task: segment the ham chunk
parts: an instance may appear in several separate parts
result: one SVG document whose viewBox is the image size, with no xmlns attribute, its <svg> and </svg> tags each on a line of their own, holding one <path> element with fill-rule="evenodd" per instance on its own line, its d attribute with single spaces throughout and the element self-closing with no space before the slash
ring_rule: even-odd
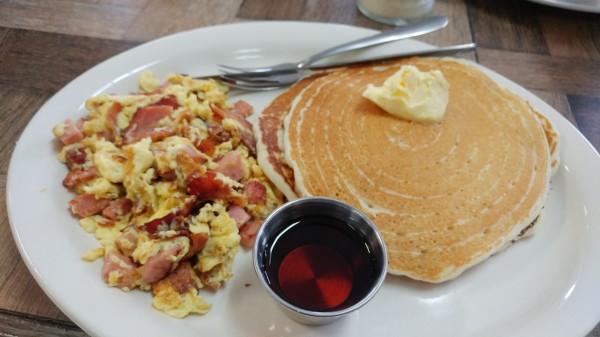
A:
<svg viewBox="0 0 600 337">
<path fill-rule="evenodd" d="M 72 119 L 68 118 L 62 123 L 55 127 L 53 131 L 55 135 L 60 139 L 63 144 L 68 145 L 76 143 L 83 140 L 84 136 L 82 132 L 83 126 L 83 121 L 81 118 L 78 122 L 74 122 Z"/>
<path fill-rule="evenodd" d="M 188 290 L 197 288 L 196 279 L 195 281 L 194 275 L 195 271 L 189 262 L 183 262 L 172 272 L 165 278 L 178 293 L 182 294 Z"/>
<path fill-rule="evenodd" d="M 69 171 L 63 181 L 63 186 L 69 189 L 73 189 L 80 184 L 90 181 L 95 178 L 97 171 L 95 167 L 90 167 L 85 169 L 80 170 L 76 169 Z"/>
<path fill-rule="evenodd" d="M 92 194 L 83 193 L 77 196 L 70 201 L 69 200 L 69 204 L 73 213 L 82 217 L 86 217 L 100 213 L 105 208 L 109 205 L 111 199 L 106 198 L 102 198 L 98 199 Z"/>
<path fill-rule="evenodd" d="M 247 169 L 242 156 L 240 152 L 234 150 L 230 152 L 218 161 L 217 162 L 218 166 L 216 171 L 236 181 L 242 180 L 246 174 Z"/>
<path fill-rule="evenodd" d="M 133 206 L 133 202 L 124 197 L 111 201 L 107 207 L 102 211 L 102 215 L 106 218 L 114 221 L 122 219 L 126 215 L 130 213 Z"/>
<path fill-rule="evenodd" d="M 176 244 L 168 248 L 160 250 L 157 254 L 149 258 L 148 259 L 145 264 L 140 267 L 141 276 L 140 280 L 142 284 L 151 284 L 163 278 L 173 267 L 175 263 L 175 257 L 181 252 L 182 248 L 181 246 Z"/>
<path fill-rule="evenodd" d="M 136 264 L 128 257 L 115 250 L 111 250 L 105 255 L 104 262 L 102 269 L 102 280 L 111 286 L 129 290 L 134 288 L 136 284 Z"/>
<path fill-rule="evenodd" d="M 249 203 L 252 204 L 262 205 L 266 203 L 266 192 L 267 190 L 264 184 L 257 180 L 249 180 L 244 187 L 244 193 L 247 198 Z"/>
<path fill-rule="evenodd" d="M 243 247 L 250 248 L 253 246 L 257 233 L 261 226 L 263 222 L 262 220 L 255 220 L 250 222 L 243 226 L 240 230 L 240 235 L 241 239 L 240 243 Z"/>
<path fill-rule="evenodd" d="M 158 141 L 175 134 L 175 130 L 169 127 L 161 126 L 160 121 L 171 116 L 173 111 L 173 107 L 166 105 L 161 105 L 157 106 L 148 106 L 139 108 L 134 115 L 130 124 L 123 131 L 124 144 L 129 144 L 134 143 L 144 138 L 149 137 L 154 141 Z"/>
<path fill-rule="evenodd" d="M 138 235 L 136 230 L 128 226 L 123 232 L 115 241 L 115 244 L 120 251 L 126 256 L 130 256 L 137 246 L 138 242 Z"/>
<path fill-rule="evenodd" d="M 250 215 L 245 211 L 243 207 L 237 206 L 232 206 L 227 211 L 229 216 L 235 221 L 236 221 L 237 227 L 240 228 L 244 225 L 251 219 L 251 215 Z"/>
</svg>

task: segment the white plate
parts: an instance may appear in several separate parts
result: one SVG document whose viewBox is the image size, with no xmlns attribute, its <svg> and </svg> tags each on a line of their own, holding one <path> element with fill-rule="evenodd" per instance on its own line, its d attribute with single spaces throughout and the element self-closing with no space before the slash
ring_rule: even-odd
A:
<svg viewBox="0 0 600 337">
<path fill-rule="evenodd" d="M 584 12 L 596 13 L 600 13 L 600 0 L 528 0 L 530 1 L 554 7 Z"/>
<path fill-rule="evenodd" d="M 532 238 L 521 241 L 450 282 L 434 285 L 412 281 L 405 278 L 389 276 L 378 295 L 363 308 L 348 317 L 327 326 L 307 327 L 294 322 L 284 315 L 261 287 L 253 270 L 250 251 L 241 251 L 236 258 L 233 278 L 223 289 L 207 297 L 214 307 L 208 315 L 174 319 L 151 308 L 151 294 L 138 291 L 126 292 L 104 286 L 100 278 L 101 261 L 86 263 L 81 260 L 81 254 L 98 245 L 95 239 L 81 229 L 66 207 L 72 196 L 60 183 L 68 170 L 56 160 L 57 148 L 50 131 L 52 126 L 68 117 L 75 118 L 86 114 L 83 104 L 87 98 L 102 92 L 122 93 L 136 90 L 139 73 L 148 67 L 162 78 L 172 72 L 199 74 L 215 73 L 215 63 L 258 65 L 299 59 L 332 45 L 371 34 L 371 30 L 341 25 L 289 22 L 257 22 L 210 27 L 177 34 L 142 45 L 99 64 L 76 79 L 59 92 L 40 109 L 24 131 L 14 151 L 9 170 L 7 186 L 7 201 L 12 231 L 22 256 L 34 277 L 48 295 L 71 319 L 92 336 L 116 337 L 121 336 L 285 336 L 289 335 L 318 336 L 497 336 L 584 336 L 600 319 L 600 209 L 596 203 L 600 198 L 600 157 L 587 140 L 567 121 L 548 105 L 524 89 L 496 74 L 489 72 L 497 81 L 527 99 L 553 122 L 562 135 L 560 153 L 563 160 L 558 173 L 553 179 L 550 195 L 538 231 Z M 278 92 L 244 93 L 231 99 L 245 99 L 260 111 Z M 366 56 L 380 55 L 400 48 L 411 49 L 431 47 L 415 41 L 405 41 L 369 51 Z"/>
</svg>

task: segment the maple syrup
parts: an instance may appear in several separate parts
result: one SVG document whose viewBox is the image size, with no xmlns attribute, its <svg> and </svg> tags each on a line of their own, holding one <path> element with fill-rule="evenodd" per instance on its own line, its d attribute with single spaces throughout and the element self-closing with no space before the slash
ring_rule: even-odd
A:
<svg viewBox="0 0 600 337">
<path fill-rule="evenodd" d="M 376 281 L 377 276 L 374 257 L 367 246 L 365 238 L 349 224 L 334 218 L 322 217 L 307 217 L 283 227 L 283 229 L 273 236 L 262 253 L 266 262 L 263 266 L 263 270 L 272 289 L 280 296 L 299 308 L 315 311 L 329 311 L 340 310 L 351 306 L 361 300 Z"/>
</svg>

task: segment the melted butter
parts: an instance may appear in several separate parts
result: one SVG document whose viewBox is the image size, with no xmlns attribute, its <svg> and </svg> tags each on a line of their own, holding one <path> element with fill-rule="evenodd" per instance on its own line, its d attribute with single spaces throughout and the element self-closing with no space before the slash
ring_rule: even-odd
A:
<svg viewBox="0 0 600 337">
<path fill-rule="evenodd" d="M 385 80 L 382 86 L 379 87 L 369 83 L 363 92 L 363 96 L 376 104 L 384 110 L 394 116 L 408 120 L 419 122 L 437 122 L 443 119 L 448 104 L 449 94 L 449 85 L 440 70 L 436 70 L 423 72 L 416 67 L 411 65 L 405 65 L 397 72 Z"/>
</svg>

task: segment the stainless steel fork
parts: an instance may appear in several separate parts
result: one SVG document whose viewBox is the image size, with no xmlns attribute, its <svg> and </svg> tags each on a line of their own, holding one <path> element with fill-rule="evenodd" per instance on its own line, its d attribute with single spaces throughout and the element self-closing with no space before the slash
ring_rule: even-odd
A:
<svg viewBox="0 0 600 337">
<path fill-rule="evenodd" d="M 419 56 L 423 57 L 430 56 L 448 56 L 473 51 L 476 47 L 475 43 L 469 43 L 465 44 L 449 46 L 384 56 L 384 57 L 371 58 L 362 60 L 336 63 L 331 63 L 321 66 L 313 66 L 309 68 L 276 70 L 257 72 L 233 73 L 199 77 L 194 78 L 220 78 L 223 83 L 234 88 L 245 90 L 271 90 L 287 86 L 294 83 L 311 72 L 318 71 L 325 71 L 338 67 L 373 62 L 380 62 L 395 59 L 414 56 Z"/>
</svg>

